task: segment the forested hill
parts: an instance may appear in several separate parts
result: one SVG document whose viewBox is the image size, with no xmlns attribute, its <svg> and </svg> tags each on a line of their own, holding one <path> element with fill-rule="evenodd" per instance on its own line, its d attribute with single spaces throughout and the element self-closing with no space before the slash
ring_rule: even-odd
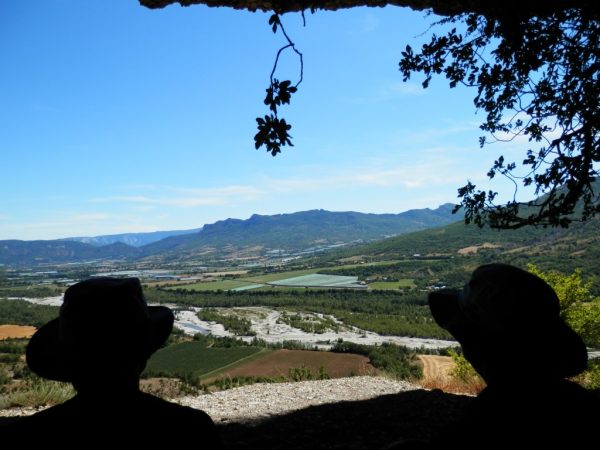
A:
<svg viewBox="0 0 600 450">
<path fill-rule="evenodd" d="M 228 219 L 204 226 L 201 232 L 189 235 L 171 237 L 143 247 L 145 253 L 152 254 L 168 251 L 199 249 L 204 247 L 221 248 L 227 246 L 245 247 L 250 246 L 259 246 L 289 250 L 302 249 L 316 245 L 332 244 L 360 240 L 373 240 L 438 226 L 456 221 L 456 216 L 451 214 L 453 204 L 445 204 L 434 210 L 428 209 L 411 210 L 397 214 L 369 214 L 354 212 L 333 212 L 322 210 L 313 210 L 288 214 L 268 215 L 253 215 L 248 220 Z"/>
<path fill-rule="evenodd" d="M 581 268 L 590 275 L 600 275 L 600 219 L 596 218 L 583 223 L 574 223 L 568 228 L 533 228 L 529 227 L 517 230 L 498 230 L 486 228 L 481 229 L 473 225 L 466 225 L 461 221 L 444 226 L 399 236 L 338 252 L 324 258 L 335 258 L 360 255 L 375 259 L 422 258 L 437 257 L 441 258 L 467 256 L 477 257 L 470 264 L 495 261 L 511 263 L 524 266 L 529 262 L 534 262 L 547 269 L 563 270 L 569 272 L 576 268 Z"/>
<path fill-rule="evenodd" d="M 0 241 L 0 264 L 13 265 L 33 265 L 39 263 L 55 263 L 110 259 L 134 260 L 145 256 L 194 255 L 210 250 L 215 254 L 247 248 L 291 250 L 358 240 L 378 240 L 372 243 L 333 252 L 330 257 L 324 255 L 324 259 L 348 256 L 365 255 L 373 259 L 387 259 L 423 257 L 447 257 L 477 255 L 477 262 L 502 261 L 520 264 L 533 261 L 549 268 L 563 267 L 567 270 L 578 267 L 600 276 L 600 218 L 583 223 L 574 223 L 568 229 L 534 228 L 501 231 L 466 225 L 451 214 L 452 205 L 443 205 L 437 209 L 414 210 L 399 214 L 365 214 L 353 212 L 331 212 L 320 210 L 270 216 L 255 215 L 246 220 L 229 219 L 205 226 L 201 232 L 172 237 L 138 248 L 119 243 L 102 246 L 70 241 L 26 241 L 10 240 Z M 386 235 L 398 235 L 386 239 Z"/>
<path fill-rule="evenodd" d="M 206 225 L 198 232 L 173 236 L 137 248 L 117 241 L 107 245 L 97 245 L 108 241 L 116 236 L 100 236 L 96 238 L 69 238 L 77 240 L 59 240 L 31 241 L 9 240 L 0 241 L 0 264 L 13 265 L 31 265 L 41 263 L 55 263 L 74 262 L 104 259 L 134 259 L 145 256 L 180 255 L 195 255 L 209 250 L 215 254 L 251 247 L 262 249 L 304 250 L 312 246 L 345 243 L 358 240 L 368 241 L 438 226 L 454 221 L 451 204 L 445 204 L 436 209 L 425 209 L 411 210 L 397 214 L 367 214 L 355 212 L 333 212 L 317 210 L 269 216 L 255 215 L 246 220 L 229 219 Z M 138 238 L 149 238 L 138 234 Z"/>
</svg>

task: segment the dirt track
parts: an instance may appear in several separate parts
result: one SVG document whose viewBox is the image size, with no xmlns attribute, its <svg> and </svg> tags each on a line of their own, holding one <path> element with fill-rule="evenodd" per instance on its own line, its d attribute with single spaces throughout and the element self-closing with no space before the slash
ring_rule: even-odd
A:
<svg viewBox="0 0 600 450">
<path fill-rule="evenodd" d="M 32 326 L 8 325 L 0 325 L 0 340 L 12 338 L 28 338 L 32 336 L 35 332 L 36 328 Z"/>
</svg>

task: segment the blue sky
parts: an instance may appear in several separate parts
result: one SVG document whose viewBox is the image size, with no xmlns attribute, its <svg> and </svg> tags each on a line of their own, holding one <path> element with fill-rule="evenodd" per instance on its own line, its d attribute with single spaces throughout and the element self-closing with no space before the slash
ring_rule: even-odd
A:
<svg viewBox="0 0 600 450">
<path fill-rule="evenodd" d="M 161 10 L 148 10 L 133 0 L 7 0 L 0 3 L 0 146 L 3 158 L 0 209 L 0 239 L 50 239 L 62 237 L 193 228 L 228 217 L 247 218 L 253 213 L 273 214 L 320 208 L 336 211 L 394 213 L 456 201 L 456 189 L 469 179 L 483 186 L 487 183 L 485 174 L 497 155 L 516 152 L 518 146 L 478 148 L 480 112 L 477 116 L 472 103 L 474 92 L 464 88 L 450 89 L 442 78 L 435 79 L 429 89 L 422 90 L 419 75 L 404 84 L 397 65 L 406 44 L 417 46 L 427 38 L 434 16 L 395 7 L 306 14 L 306 28 L 299 13 L 282 17 L 287 30 L 305 56 L 304 81 L 291 103 L 280 112 L 291 123 L 295 146 L 274 158 L 261 149 L 254 151 L 255 118 L 268 112 L 262 102 L 277 49 L 284 44 L 283 36 L 271 33 L 267 14 L 199 6 L 183 8 L 176 4 Z M 278 77 L 297 79 L 299 62 L 290 54 L 283 55 Z M 499 180 L 491 186 L 508 194 L 513 191 Z"/>
</svg>

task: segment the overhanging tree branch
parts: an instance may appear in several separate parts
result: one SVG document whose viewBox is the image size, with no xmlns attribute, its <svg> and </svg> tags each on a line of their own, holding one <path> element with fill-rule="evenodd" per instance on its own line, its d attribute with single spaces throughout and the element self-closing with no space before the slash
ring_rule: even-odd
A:
<svg viewBox="0 0 600 450">
<path fill-rule="evenodd" d="M 598 175 L 600 122 L 600 28 L 596 14 L 584 9 L 567 9 L 542 17 L 502 14 L 486 16 L 475 14 L 463 14 L 445 19 L 441 23 L 457 23 L 467 25 L 461 33 L 454 28 L 443 36 L 435 36 L 416 53 L 409 45 L 402 54 L 400 69 L 406 82 L 414 71 L 424 75 L 423 87 L 427 87 L 434 75 L 444 75 L 452 88 L 460 82 L 477 88 L 474 105 L 487 114 L 480 128 L 498 141 L 526 137 L 530 146 L 522 163 L 506 162 L 503 156 L 498 157 L 487 175 L 492 179 L 497 173 L 525 186 L 535 185 L 536 201 L 518 202 L 516 198 L 503 205 L 495 205 L 496 192 L 479 190 L 470 182 L 459 190 L 460 204 L 457 209 L 464 208 L 466 222 L 502 228 L 517 228 L 527 225 L 558 226 L 566 227 L 574 220 L 585 220 L 600 212 L 600 203 L 595 181 Z M 479 139 L 482 146 L 486 144 L 486 135 Z M 520 175 L 519 170 L 528 168 L 527 173 Z"/>
<path fill-rule="evenodd" d="M 256 118 L 258 132 L 254 136 L 255 148 L 258 149 L 264 145 L 268 151 L 274 156 L 281 152 L 281 147 L 288 145 L 293 146 L 289 132 L 291 125 L 287 123 L 285 119 L 278 116 L 278 107 L 284 104 L 289 104 L 291 99 L 291 95 L 297 92 L 297 88 L 303 82 L 304 67 L 303 54 L 296 48 L 295 43 L 291 40 L 284 27 L 278 14 L 273 14 L 269 20 L 273 33 L 280 31 L 288 42 L 278 50 L 272 70 L 270 74 L 270 85 L 266 90 L 267 94 L 264 100 L 264 104 L 269 106 L 270 112 L 267 116 Z M 290 48 L 299 58 L 300 71 L 298 80 L 293 86 L 290 80 L 279 81 L 275 76 L 281 54 Z"/>
</svg>

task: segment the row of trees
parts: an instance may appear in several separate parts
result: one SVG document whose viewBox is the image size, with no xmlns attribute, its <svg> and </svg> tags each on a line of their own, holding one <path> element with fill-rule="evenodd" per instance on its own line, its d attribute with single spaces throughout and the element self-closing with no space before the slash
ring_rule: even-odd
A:
<svg viewBox="0 0 600 450">
<path fill-rule="evenodd" d="M 23 300 L 12 300 L 0 299 L 0 324 L 29 325 L 39 327 L 58 316 L 59 307 L 55 306 L 41 305 L 34 304 Z"/>
</svg>

